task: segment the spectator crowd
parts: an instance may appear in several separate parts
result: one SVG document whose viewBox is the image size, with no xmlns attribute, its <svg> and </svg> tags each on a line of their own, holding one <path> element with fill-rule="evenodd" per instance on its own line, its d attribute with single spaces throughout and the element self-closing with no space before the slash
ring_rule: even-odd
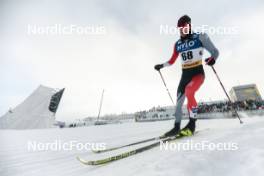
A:
<svg viewBox="0 0 264 176">
<path fill-rule="evenodd" d="M 224 101 L 212 103 L 199 103 L 198 108 L 198 113 L 202 113 L 219 112 L 228 112 L 232 110 L 232 108 L 234 108 L 239 111 L 249 110 L 253 110 L 264 109 L 264 101 L 251 100 L 247 100 L 245 101 L 238 101 L 231 103 L 227 101 Z"/>
</svg>

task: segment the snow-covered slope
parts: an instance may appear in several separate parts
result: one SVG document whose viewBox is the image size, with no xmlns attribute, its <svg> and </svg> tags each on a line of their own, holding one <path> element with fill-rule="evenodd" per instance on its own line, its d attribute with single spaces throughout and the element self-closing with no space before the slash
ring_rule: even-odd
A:
<svg viewBox="0 0 264 176">
<path fill-rule="evenodd" d="M 115 175 L 138 176 L 158 175 L 161 176 L 190 176 L 194 175 L 205 176 L 209 176 L 213 175 L 220 176 L 226 175 L 230 176 L 237 175 L 248 176 L 246 175 L 262 176 L 264 171 L 264 117 L 256 117 L 252 118 L 244 118 L 245 123 L 241 126 L 236 119 L 206 120 L 200 120 L 198 123 L 198 129 L 204 129 L 194 137 L 182 139 L 178 143 L 185 143 L 191 140 L 195 143 L 206 141 L 214 144 L 223 143 L 236 143 L 238 150 L 228 151 L 206 150 L 202 151 L 192 150 L 182 150 L 178 151 L 170 150 L 166 151 L 162 150 L 158 147 L 149 151 L 102 166 L 85 166 L 75 159 L 77 155 L 87 159 L 95 159 L 118 153 L 118 151 L 98 155 L 94 154 L 89 151 L 81 151 L 76 149 L 69 151 L 40 151 L 36 152 L 28 151 L 27 146 L 29 140 L 41 142 L 53 142 L 59 139 L 63 144 L 72 141 L 77 141 L 83 143 L 90 142 L 105 142 L 107 147 L 128 143 L 133 141 L 159 135 L 172 127 L 173 121 L 169 121 L 142 123 L 115 124 L 103 126 L 95 126 L 79 128 L 63 129 L 24 130 L 0 130 L 0 176 L 47 176 L 56 176 L 60 175 L 67 176 L 82 176 L 86 175 L 107 176 Z M 121 151 L 131 149 L 132 147 Z"/>
<path fill-rule="evenodd" d="M 0 129 L 22 129 L 43 128 L 47 128 L 52 127 L 55 121 L 55 119 L 53 113 L 48 110 L 48 108 L 50 101 L 52 95 L 56 92 L 54 89 L 40 85 L 27 99 L 11 111 L 7 112 L 4 116 L 0 117 Z"/>
</svg>

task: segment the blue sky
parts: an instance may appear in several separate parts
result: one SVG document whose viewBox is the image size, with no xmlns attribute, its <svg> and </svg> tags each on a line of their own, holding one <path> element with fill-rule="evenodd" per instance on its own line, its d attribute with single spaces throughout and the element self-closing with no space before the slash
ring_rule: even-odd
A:
<svg viewBox="0 0 264 176">
<path fill-rule="evenodd" d="M 1 89 L 0 94 L 0 114 L 4 114 L 10 107 L 14 107 L 25 99 L 40 84 L 57 88 L 67 87 L 57 117 L 62 119 L 80 118 L 97 114 L 102 89 L 106 90 L 102 114 L 129 112 L 147 109 L 160 105 L 171 105 L 168 97 L 158 74 L 154 71 L 153 66 L 158 63 L 162 63 L 170 59 L 174 42 L 178 39 L 179 35 L 160 35 L 160 25 L 166 25 L 174 26 L 181 15 L 186 14 L 191 15 L 194 26 L 207 25 L 214 27 L 220 26 L 235 27 L 239 30 L 236 35 L 209 35 L 216 46 L 220 51 L 220 56 L 217 61 L 216 68 L 228 90 L 233 86 L 240 84 L 256 83 L 262 95 L 264 95 L 264 81 L 261 77 L 263 73 L 263 57 L 262 46 L 264 25 L 262 23 L 264 15 L 264 1 L 219 1 L 204 0 L 200 1 L 180 1 L 176 0 L 162 1 L 139 0 L 135 1 L 122 0 L 90 0 L 86 1 L 76 0 L 61 1 L 57 0 L 35 1 L 31 0 L 23 1 L 0 1 L 0 49 L 1 53 L 0 68 Z M 56 24 L 86 26 L 104 26 L 107 32 L 102 35 L 28 35 L 27 30 L 28 25 L 47 26 Z M 196 96 L 199 101 L 217 100 L 226 98 L 210 68 L 205 66 L 206 76 L 206 81 Z M 175 65 L 162 71 L 169 87 L 175 97 L 177 87 L 181 73 L 179 61 Z"/>
</svg>

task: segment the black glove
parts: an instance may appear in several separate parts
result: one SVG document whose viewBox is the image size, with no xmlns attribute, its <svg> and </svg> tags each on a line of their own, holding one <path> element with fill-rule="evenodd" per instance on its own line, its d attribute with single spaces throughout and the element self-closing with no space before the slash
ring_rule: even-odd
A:
<svg viewBox="0 0 264 176">
<path fill-rule="evenodd" d="M 156 65 L 155 65 L 154 69 L 156 69 L 158 71 L 164 67 L 163 64 L 158 64 Z"/>
<path fill-rule="evenodd" d="M 210 58 L 205 59 L 206 64 L 210 66 L 213 66 L 215 63 L 215 59 L 212 57 L 208 57 Z"/>
</svg>

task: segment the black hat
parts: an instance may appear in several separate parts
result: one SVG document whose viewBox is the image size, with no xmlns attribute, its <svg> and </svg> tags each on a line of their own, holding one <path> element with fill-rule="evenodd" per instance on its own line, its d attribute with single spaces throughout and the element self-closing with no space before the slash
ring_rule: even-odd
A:
<svg viewBox="0 0 264 176">
<path fill-rule="evenodd" d="M 191 18 L 187 15 L 185 15 L 179 18 L 177 26 L 180 27 L 186 24 L 187 23 L 191 24 L 189 23 L 191 23 Z"/>
</svg>

